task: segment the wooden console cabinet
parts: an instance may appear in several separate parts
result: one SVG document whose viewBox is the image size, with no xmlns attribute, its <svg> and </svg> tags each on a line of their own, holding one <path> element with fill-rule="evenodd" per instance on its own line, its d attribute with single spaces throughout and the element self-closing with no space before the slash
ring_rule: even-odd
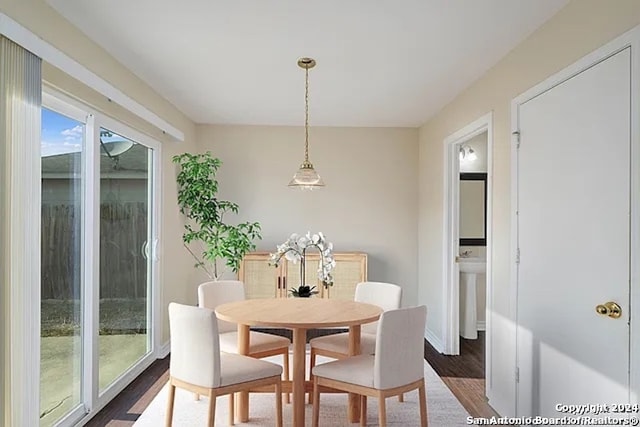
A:
<svg viewBox="0 0 640 427">
<path fill-rule="evenodd" d="M 239 280 L 245 284 L 246 295 L 247 299 L 263 298 L 288 297 L 290 289 L 300 286 L 300 264 L 294 264 L 285 260 L 277 267 L 269 265 L 269 252 L 252 252 L 245 255 L 238 272 Z M 309 253 L 306 258 L 306 281 L 308 285 L 315 286 L 320 292 L 319 296 L 325 298 L 332 298 L 346 300 L 353 300 L 356 284 L 367 280 L 367 254 L 360 252 L 338 252 L 333 254 L 336 262 L 336 266 L 333 272 L 334 284 L 325 290 L 317 276 L 317 272 L 320 255 L 316 253 Z"/>
</svg>

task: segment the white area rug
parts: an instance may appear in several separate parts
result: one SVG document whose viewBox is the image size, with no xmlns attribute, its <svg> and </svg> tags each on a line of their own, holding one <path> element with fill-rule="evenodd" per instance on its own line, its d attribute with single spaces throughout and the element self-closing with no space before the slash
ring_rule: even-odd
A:
<svg viewBox="0 0 640 427">
<path fill-rule="evenodd" d="M 448 427 L 467 426 L 466 418 L 469 414 L 426 361 L 424 367 L 426 383 L 429 427 Z M 174 410 L 173 427 L 192 427 L 205 426 L 208 403 L 208 399 L 204 397 L 199 401 L 195 401 L 192 393 L 177 388 Z M 399 403 L 396 397 L 387 398 L 387 425 L 392 426 L 412 427 L 420 425 L 419 418 L 418 393 L 415 391 L 405 394 L 405 402 Z M 320 427 L 338 427 L 356 425 L 347 422 L 347 394 L 322 394 L 320 400 Z M 273 394 L 263 393 L 250 394 L 250 405 L 249 422 L 235 424 L 239 426 L 271 426 L 275 424 L 275 406 Z M 138 427 L 155 427 L 164 425 L 167 400 L 167 387 L 165 386 L 133 426 Z M 228 396 L 220 396 L 216 403 L 216 425 L 224 426 L 228 425 Z M 367 405 L 367 425 L 374 426 L 378 425 L 376 399 L 369 398 Z M 292 404 L 283 404 L 284 426 L 292 426 Z M 306 425 L 311 427 L 312 405 L 306 404 Z M 276 363 L 281 363 L 282 356 L 264 359 Z M 318 357 L 318 364 L 331 360 Z"/>
</svg>

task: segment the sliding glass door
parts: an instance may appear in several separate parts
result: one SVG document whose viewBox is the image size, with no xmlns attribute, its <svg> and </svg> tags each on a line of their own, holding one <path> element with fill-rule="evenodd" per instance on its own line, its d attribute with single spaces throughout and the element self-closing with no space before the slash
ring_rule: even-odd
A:
<svg viewBox="0 0 640 427">
<path fill-rule="evenodd" d="M 83 195 L 82 167 L 85 127 L 85 123 L 48 109 L 42 108 L 41 166 L 42 172 L 41 269 L 41 320 L 40 415 L 41 425 L 53 425 L 56 421 L 82 404 L 82 358 L 83 354 L 82 335 L 83 302 L 82 281 L 82 235 Z"/>
<path fill-rule="evenodd" d="M 61 96 L 46 93 L 43 98 L 41 158 L 42 170 L 41 309 L 40 426 L 72 426 L 102 407 L 154 360 L 154 303 L 157 262 L 154 254 L 157 217 L 156 170 L 160 147 L 152 140 L 128 127 Z"/>
<path fill-rule="evenodd" d="M 151 344 L 148 333 L 149 325 L 150 265 L 149 246 L 151 229 L 150 206 L 152 199 L 150 193 L 152 150 L 109 129 L 101 128 L 100 133 L 100 259 L 99 340 L 99 383 L 101 392 L 151 350 Z"/>
</svg>

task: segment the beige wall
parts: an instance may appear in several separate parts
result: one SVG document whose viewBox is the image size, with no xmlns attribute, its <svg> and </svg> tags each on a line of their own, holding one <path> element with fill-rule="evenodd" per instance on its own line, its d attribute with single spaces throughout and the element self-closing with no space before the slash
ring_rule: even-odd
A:
<svg viewBox="0 0 640 427">
<path fill-rule="evenodd" d="M 513 98 L 638 24 L 640 20 L 640 2 L 636 0 L 574 0 L 569 4 L 428 122 L 420 130 L 420 224 L 419 228 L 420 256 L 419 267 L 420 301 L 429 305 L 428 327 L 437 337 L 442 338 L 443 175 L 443 139 L 486 113 L 493 110 L 494 126 L 493 177 L 493 269 L 492 279 L 494 288 L 492 318 L 494 333 L 491 343 L 492 359 L 487 363 L 492 367 L 493 377 L 488 379 L 490 385 L 489 402 L 503 415 L 513 414 L 515 406 L 515 336 L 513 324 L 514 315 L 510 310 L 511 285 L 510 280 L 510 105 Z"/>
<path fill-rule="evenodd" d="M 258 250 L 272 251 L 293 232 L 322 231 L 333 244 L 335 251 L 363 251 L 369 254 L 369 280 L 395 282 L 403 287 L 405 304 L 415 304 L 417 300 L 417 225 L 418 129 L 372 128 L 310 128 L 310 159 L 327 184 L 326 188 L 312 193 L 289 189 L 287 184 L 303 160 L 304 127 L 226 126 L 198 126 L 198 145 L 201 150 L 209 150 L 223 161 L 219 174 L 221 197 L 237 202 L 240 207 L 239 220 L 260 221 L 264 239 L 258 243 Z"/>
<path fill-rule="evenodd" d="M 161 276 L 163 303 L 161 308 L 163 316 L 161 342 L 169 340 L 168 322 L 165 308 L 169 301 L 191 301 L 192 282 L 197 280 L 193 271 L 192 262 L 181 246 L 182 221 L 177 208 L 175 175 L 171 157 L 181 151 L 195 151 L 195 127 L 194 123 L 111 56 L 62 17 L 42 0 L 0 0 L 0 11 L 72 58 L 184 133 L 186 138 L 184 143 L 169 142 L 168 137 L 159 130 L 108 99 L 47 63 L 43 64 L 43 78 L 46 84 L 81 100 L 101 111 L 153 137 L 162 143 L 162 159 L 163 175 L 161 179 L 162 195 L 160 235 L 162 244 L 159 249 L 162 260 Z"/>
</svg>

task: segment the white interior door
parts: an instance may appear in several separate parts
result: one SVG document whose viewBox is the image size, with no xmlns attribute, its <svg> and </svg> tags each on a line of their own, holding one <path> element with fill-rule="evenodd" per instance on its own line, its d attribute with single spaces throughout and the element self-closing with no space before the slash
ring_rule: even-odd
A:
<svg viewBox="0 0 640 427">
<path fill-rule="evenodd" d="M 518 119 L 521 142 L 517 155 L 518 246 L 520 251 L 517 295 L 518 415 L 563 416 L 555 410 L 556 404 L 623 403 L 629 400 L 630 195 L 631 99 L 631 53 L 627 48 L 522 104 L 518 107 Z M 622 307 L 622 316 L 616 319 L 596 313 L 596 306 L 610 300 Z"/>
</svg>

